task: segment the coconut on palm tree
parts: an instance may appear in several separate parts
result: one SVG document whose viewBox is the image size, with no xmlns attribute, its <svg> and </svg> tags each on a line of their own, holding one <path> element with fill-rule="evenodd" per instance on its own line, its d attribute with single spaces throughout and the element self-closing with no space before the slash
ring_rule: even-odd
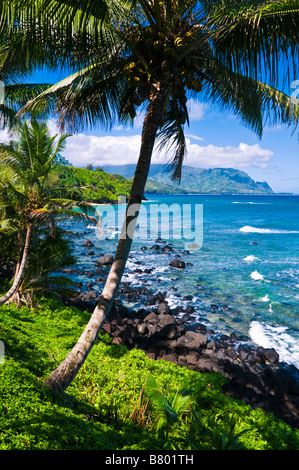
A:
<svg viewBox="0 0 299 470">
<path fill-rule="evenodd" d="M 122 233 L 118 243 L 115 258 L 99 301 L 86 327 L 74 348 L 45 383 L 56 390 L 65 390 L 79 371 L 94 343 L 111 307 L 126 265 L 133 238 L 127 233 L 136 223 L 150 165 L 153 149 L 156 142 L 162 147 L 168 144 L 173 151 L 169 166 L 173 178 L 179 181 L 186 150 L 184 127 L 188 122 L 188 98 L 200 96 L 228 110 L 260 136 L 266 120 L 296 125 L 299 117 L 298 103 L 278 89 L 279 78 L 276 72 L 279 66 L 282 73 L 296 73 L 298 65 L 298 29 L 299 9 L 298 0 L 271 1 L 259 0 L 253 2 L 232 0 L 210 1 L 181 0 L 161 1 L 156 0 L 78 1 L 74 0 L 30 1 L 30 12 L 26 7 L 28 1 L 13 0 L 2 3 L 2 16 L 7 20 L 12 17 L 11 30 L 18 38 L 26 31 L 26 38 L 37 34 L 44 47 L 42 53 L 48 66 L 47 48 L 53 56 L 53 68 L 57 67 L 57 60 L 72 69 L 73 74 L 45 91 L 27 103 L 22 112 L 54 112 L 61 128 L 75 130 L 87 124 L 111 126 L 116 119 L 122 122 L 133 121 L 139 109 L 145 112 L 140 150 Z M 53 37 L 57 40 L 56 50 Z"/>
<path fill-rule="evenodd" d="M 16 295 L 22 281 L 30 252 L 30 248 L 35 228 L 48 227 L 53 238 L 56 232 L 56 217 L 84 217 L 94 221 L 94 219 L 83 212 L 76 212 L 72 209 L 79 204 L 75 201 L 64 199 L 51 198 L 45 188 L 47 177 L 58 153 L 63 150 L 68 135 L 51 136 L 46 124 L 34 121 L 29 124 L 24 121 L 19 128 L 19 139 L 0 146 L 0 229 L 3 234 L 7 233 L 14 241 L 17 252 L 17 260 L 13 282 L 11 287 L 0 299 L 0 306 Z"/>
</svg>

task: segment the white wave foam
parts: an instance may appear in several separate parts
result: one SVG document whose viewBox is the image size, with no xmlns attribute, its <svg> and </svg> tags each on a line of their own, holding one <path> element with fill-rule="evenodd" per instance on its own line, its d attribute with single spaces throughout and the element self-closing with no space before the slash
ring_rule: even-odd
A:
<svg viewBox="0 0 299 470">
<path fill-rule="evenodd" d="M 263 280 L 264 278 L 265 277 L 261 275 L 258 271 L 255 271 L 251 273 L 250 276 L 253 280 Z"/>
<path fill-rule="evenodd" d="M 256 321 L 253 321 L 250 326 L 249 330 L 249 334 L 253 342 L 265 348 L 274 348 L 278 352 L 280 360 L 292 364 L 298 368 L 299 366 L 299 346 L 298 337 L 297 339 L 287 333 L 287 327 L 279 326 L 275 327 L 265 323 L 260 323 Z"/>
<path fill-rule="evenodd" d="M 181 303 L 181 299 L 172 294 L 168 293 L 166 297 L 167 302 L 170 308 L 172 309 L 176 307 Z"/>
<path fill-rule="evenodd" d="M 261 302 L 269 302 L 270 301 L 269 296 L 268 294 L 259 300 L 263 301 Z"/>
<path fill-rule="evenodd" d="M 250 255 L 246 257 L 245 256 L 244 261 L 248 262 L 252 262 L 256 260 L 259 260 L 259 258 L 258 258 L 253 255 Z"/>
<path fill-rule="evenodd" d="M 271 203 L 263 203 L 265 202 L 261 203 L 255 202 L 236 201 L 237 202 L 231 202 L 234 204 L 244 204 L 259 205 L 267 205 Z"/>
<path fill-rule="evenodd" d="M 250 226 L 244 226 L 238 231 L 245 233 L 252 233 L 271 234 L 282 234 L 299 233 L 299 231 L 278 230 L 274 229 L 266 229 L 258 228 Z"/>
</svg>

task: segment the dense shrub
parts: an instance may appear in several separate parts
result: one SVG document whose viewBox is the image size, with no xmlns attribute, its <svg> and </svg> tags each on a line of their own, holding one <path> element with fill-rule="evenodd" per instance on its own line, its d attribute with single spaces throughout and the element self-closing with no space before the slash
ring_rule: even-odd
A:
<svg viewBox="0 0 299 470">
<path fill-rule="evenodd" d="M 210 449 L 225 445 L 231 437 L 237 437 L 231 448 L 260 449 L 299 449 L 299 433 L 275 418 L 240 402 L 227 397 L 222 392 L 223 377 L 218 374 L 201 374 L 168 362 L 151 360 L 142 351 L 135 349 L 129 351 L 125 347 L 113 345 L 108 335 L 101 336 L 75 380 L 64 395 L 54 395 L 42 385 L 43 381 L 64 357 L 76 341 L 90 315 L 74 308 L 68 308 L 55 300 L 43 299 L 36 309 L 18 308 L 13 304 L 0 307 L 0 338 L 5 344 L 5 362 L 0 367 L 0 397 L 1 419 L 0 449 L 49 449 L 53 450 L 90 449 L 120 450 L 131 449 L 161 449 L 165 447 L 180 449 Z M 165 397 L 181 388 L 192 389 L 192 405 L 195 416 L 188 416 L 171 428 L 167 441 L 155 431 L 151 404 L 144 392 L 144 386 L 149 376 L 154 378 Z"/>
<path fill-rule="evenodd" d="M 61 197 L 61 193 L 66 198 L 95 202 L 96 203 L 107 203 L 117 201 L 119 196 L 128 196 L 131 186 L 131 182 L 122 177 L 118 177 L 102 171 L 92 171 L 87 169 L 58 165 L 51 170 L 50 175 L 49 173 L 47 188 L 54 197 Z"/>
</svg>

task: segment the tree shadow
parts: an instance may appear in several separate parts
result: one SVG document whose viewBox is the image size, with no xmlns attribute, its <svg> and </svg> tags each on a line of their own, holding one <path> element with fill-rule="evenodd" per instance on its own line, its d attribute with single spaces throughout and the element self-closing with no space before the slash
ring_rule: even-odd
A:
<svg viewBox="0 0 299 470">
<path fill-rule="evenodd" d="M 19 418 L 10 421 L 10 426 L 16 437 L 25 435 L 26 445 L 28 450 L 40 449 L 45 450 L 120 450 L 125 447 L 132 446 L 138 446 L 141 440 L 157 445 L 155 436 L 150 436 L 144 428 L 133 423 L 126 422 L 117 417 L 112 418 L 107 414 L 101 413 L 98 409 L 65 394 L 56 394 L 47 389 L 44 393 L 43 403 L 45 407 L 50 407 L 49 411 L 39 412 L 32 414 L 22 422 Z"/>
</svg>

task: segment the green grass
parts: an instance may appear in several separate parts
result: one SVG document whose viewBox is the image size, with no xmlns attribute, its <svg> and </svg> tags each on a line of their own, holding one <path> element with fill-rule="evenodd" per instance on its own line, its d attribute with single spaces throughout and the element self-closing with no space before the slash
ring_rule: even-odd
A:
<svg viewBox="0 0 299 470">
<path fill-rule="evenodd" d="M 0 307 L 0 338 L 5 344 L 5 362 L 0 367 L 0 417 L 0 450 L 76 450 L 94 449 L 113 450 L 144 449 L 159 450 L 166 446 L 183 450 L 193 447 L 200 449 L 217 448 L 229 433 L 233 418 L 235 435 L 253 426 L 253 428 L 240 436 L 237 443 L 243 448 L 259 450 L 282 449 L 299 450 L 299 430 L 293 430 L 283 422 L 271 416 L 222 394 L 221 387 L 225 379 L 218 374 L 203 374 L 180 367 L 168 362 L 151 360 L 141 351 L 113 345 L 107 335 L 101 337 L 91 352 L 85 364 L 66 394 L 56 395 L 42 385 L 43 381 L 66 355 L 78 338 L 87 321 L 89 315 L 74 308 L 68 308 L 56 301 L 43 299 L 36 309 L 18 308 L 13 305 Z M 142 391 L 148 376 L 153 376 L 164 393 L 176 391 L 178 387 L 193 389 L 193 407 L 196 411 L 196 421 L 185 415 L 180 423 L 172 426 L 167 443 L 153 428 L 152 406 Z"/>
</svg>

